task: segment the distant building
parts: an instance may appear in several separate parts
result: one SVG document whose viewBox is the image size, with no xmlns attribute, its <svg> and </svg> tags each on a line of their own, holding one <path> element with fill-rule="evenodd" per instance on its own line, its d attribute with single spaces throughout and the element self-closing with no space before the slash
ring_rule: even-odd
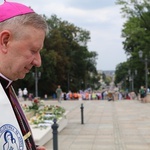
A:
<svg viewBox="0 0 150 150">
<path fill-rule="evenodd" d="M 104 74 L 103 73 L 107 76 L 113 77 L 115 75 L 115 71 L 113 70 L 98 70 L 99 75 L 100 74 Z"/>
<path fill-rule="evenodd" d="M 98 70 L 98 72 L 101 76 L 101 78 L 99 82 L 101 83 L 101 88 L 110 88 L 108 89 L 113 90 L 115 86 L 114 82 L 115 76 L 115 71 L 113 70 Z M 103 75 L 104 73 L 106 77 L 111 77 L 112 79 L 112 81 L 111 81 L 109 86 L 107 87 L 103 79 L 102 73 Z"/>
<path fill-rule="evenodd" d="M 115 73 L 115 71 L 113 70 L 106 70 L 102 72 L 107 76 L 109 76 L 113 77 Z"/>
</svg>

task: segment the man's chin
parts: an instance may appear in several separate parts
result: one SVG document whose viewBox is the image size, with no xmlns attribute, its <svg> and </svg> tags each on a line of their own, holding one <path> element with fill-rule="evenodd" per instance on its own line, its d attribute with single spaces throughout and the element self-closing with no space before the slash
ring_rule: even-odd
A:
<svg viewBox="0 0 150 150">
<path fill-rule="evenodd" d="M 24 79 L 26 75 L 27 74 L 22 74 L 24 75 L 20 75 L 17 79 L 16 77 L 16 80 L 20 79 Z"/>
</svg>

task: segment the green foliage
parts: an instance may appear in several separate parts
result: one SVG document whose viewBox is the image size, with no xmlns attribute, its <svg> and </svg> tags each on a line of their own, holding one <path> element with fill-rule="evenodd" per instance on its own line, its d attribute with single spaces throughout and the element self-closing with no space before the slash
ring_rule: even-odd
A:
<svg viewBox="0 0 150 150">
<path fill-rule="evenodd" d="M 91 72 L 94 76 L 95 75 L 97 74 L 96 65 L 97 53 L 94 51 L 89 51 L 87 47 L 87 44 L 90 39 L 90 32 L 86 30 L 84 30 L 67 21 L 63 21 L 55 15 L 53 15 L 49 18 L 48 18 L 44 16 L 47 21 L 49 30 L 49 32 L 45 39 L 44 44 L 43 50 L 41 51 L 42 65 L 42 66 L 37 70 L 41 72 L 41 77 L 38 82 L 39 83 L 38 88 L 39 86 L 39 95 L 43 96 L 45 94 L 52 95 L 52 93 L 54 93 L 56 89 L 58 84 L 60 84 L 64 92 L 67 92 L 68 90 L 77 91 L 81 88 L 81 81 L 85 82 L 84 83 L 84 88 L 86 88 L 87 80 L 87 78 L 90 83 L 92 79 L 92 77 L 90 76 Z M 28 87 L 29 91 L 34 91 L 34 80 L 31 72 L 30 77 L 30 78 L 26 77 L 23 81 L 18 81 L 21 83 L 26 80 L 25 86 Z M 96 77 L 97 81 L 95 79 L 93 84 L 94 84 L 99 81 Z M 29 88 L 28 86 L 31 82 L 31 87 Z M 70 86 L 68 87 L 69 83 L 70 81 Z M 34 72 L 34 67 L 32 71 Z M 22 84 L 17 84 L 20 85 Z"/>
<path fill-rule="evenodd" d="M 150 45 L 150 1 L 148 0 L 142 0 L 144 1 L 138 0 L 116 0 L 116 3 L 121 6 L 121 11 L 122 15 L 126 18 L 126 21 L 123 26 L 122 32 L 122 36 L 124 39 L 123 44 L 125 52 L 130 58 L 130 60 L 127 60 L 127 62 L 119 64 L 116 69 L 116 78 L 115 82 L 118 83 L 122 81 L 128 74 L 127 73 L 128 70 L 134 70 L 136 69 L 138 73 L 137 77 L 135 79 L 136 88 L 138 88 L 145 83 L 145 68 L 143 62 L 146 55 L 149 61 L 150 59 L 149 49 Z M 141 49 L 143 52 L 143 61 L 140 61 L 139 54 L 138 54 Z M 124 78 L 123 76 L 124 73 Z"/>
<path fill-rule="evenodd" d="M 128 72 L 129 64 L 126 62 L 122 62 L 124 63 L 119 63 L 121 64 L 117 65 L 115 73 L 116 74 L 115 79 L 115 84 L 120 83 L 125 77 L 125 80 L 128 74 Z"/>
</svg>

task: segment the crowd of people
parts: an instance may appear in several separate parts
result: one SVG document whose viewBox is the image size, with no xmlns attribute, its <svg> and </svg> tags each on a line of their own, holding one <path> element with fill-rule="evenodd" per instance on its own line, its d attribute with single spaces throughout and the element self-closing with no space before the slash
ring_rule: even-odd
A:
<svg viewBox="0 0 150 150">
<path fill-rule="evenodd" d="M 137 94 L 134 92 L 125 92 L 117 90 L 112 90 L 104 89 L 95 91 L 89 90 L 84 90 L 86 91 L 80 90 L 78 91 L 80 92 L 74 92 L 70 91 L 67 93 L 62 90 L 60 85 L 58 85 L 58 86 L 53 97 L 53 99 L 57 99 L 59 103 L 62 100 L 106 100 L 110 101 L 119 100 L 131 100 L 138 99 L 142 101 L 140 102 L 146 102 L 146 95 L 147 91 L 145 90 L 144 86 L 141 86 L 140 90 L 139 88 L 139 93 Z M 23 91 L 20 87 L 18 90 L 18 98 L 21 100 L 30 100 L 32 101 L 34 97 L 33 94 L 28 92 L 27 88 L 24 88 Z M 48 95 L 46 93 L 46 97 L 44 94 L 44 99 L 46 100 L 48 99 Z"/>
<path fill-rule="evenodd" d="M 73 92 L 69 91 L 68 93 L 64 92 L 62 92 L 62 99 L 65 100 L 116 100 L 131 99 L 135 99 L 137 98 L 137 94 L 136 96 L 135 92 L 125 93 L 127 92 L 115 91 L 106 90 L 90 91 L 86 90 L 84 91 L 80 90 L 79 92 Z"/>
</svg>

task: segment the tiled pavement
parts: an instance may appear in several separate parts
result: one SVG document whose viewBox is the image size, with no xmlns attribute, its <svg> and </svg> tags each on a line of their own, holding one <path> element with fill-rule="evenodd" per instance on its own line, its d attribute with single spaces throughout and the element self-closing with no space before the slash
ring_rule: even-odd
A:
<svg viewBox="0 0 150 150">
<path fill-rule="evenodd" d="M 56 101 L 48 101 L 45 103 L 60 105 L 66 108 L 69 112 L 67 116 L 68 120 L 68 126 L 58 134 L 58 150 L 150 150 L 150 103 L 142 103 L 137 100 L 120 100 L 113 102 L 114 101 L 109 102 L 106 100 L 91 100 L 87 101 L 62 101 L 61 104 Z M 80 108 L 82 102 L 84 106 L 84 124 L 81 124 L 81 110 Z M 45 145 L 48 150 L 53 150 L 53 141 L 51 140 Z"/>
</svg>

